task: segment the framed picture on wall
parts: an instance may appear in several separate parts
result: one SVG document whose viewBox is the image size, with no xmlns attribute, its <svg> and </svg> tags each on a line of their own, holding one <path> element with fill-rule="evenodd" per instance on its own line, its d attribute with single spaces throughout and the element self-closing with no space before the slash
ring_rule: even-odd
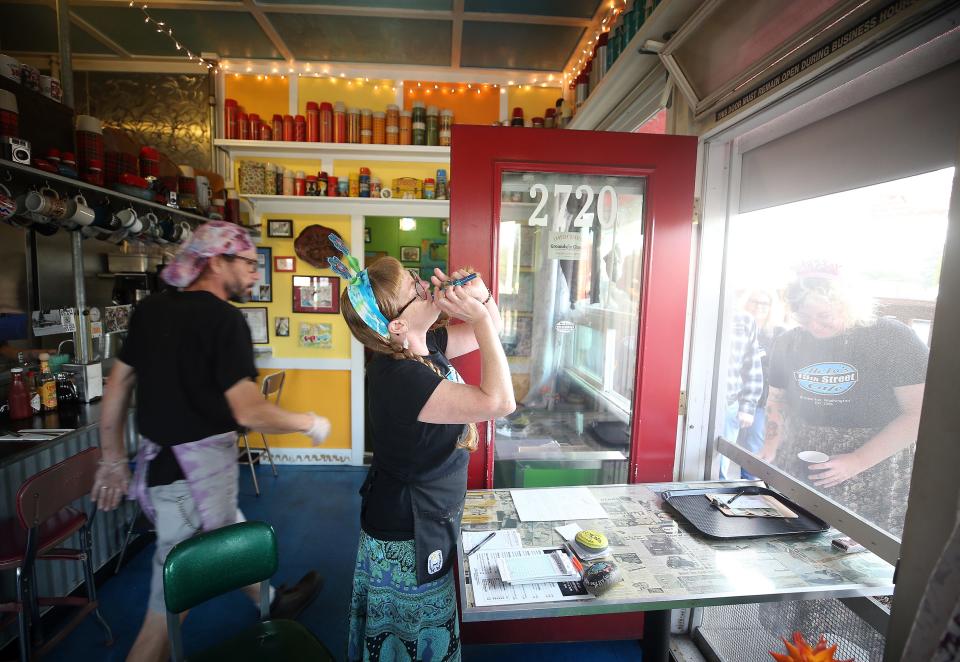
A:
<svg viewBox="0 0 960 662">
<path fill-rule="evenodd" d="M 292 256 L 285 256 L 281 257 L 279 256 L 274 258 L 274 271 L 279 272 L 296 272 L 296 258 Z"/>
<path fill-rule="evenodd" d="M 364 228 L 364 237 L 365 243 L 371 243 L 372 239 L 371 230 L 372 229 L 368 226 Z"/>
<path fill-rule="evenodd" d="M 400 248 L 401 260 L 403 262 L 420 262 L 420 247 L 414 246 L 403 246 Z"/>
<path fill-rule="evenodd" d="M 339 313 L 339 277 L 293 276 L 293 292 L 292 303 L 294 312 L 303 313 Z"/>
<path fill-rule="evenodd" d="M 279 317 L 275 317 L 275 335 L 279 337 L 288 337 L 290 334 L 290 322 L 289 317 Z"/>
<path fill-rule="evenodd" d="M 250 331 L 253 344 L 269 344 L 269 339 L 267 307 L 246 307 L 239 309 L 248 325 Z"/>
<path fill-rule="evenodd" d="M 293 238 L 293 221 L 288 219 L 267 220 L 267 233 L 268 237 L 283 238 Z"/>
<path fill-rule="evenodd" d="M 267 247 L 257 247 L 257 267 L 258 279 L 252 288 L 250 300 L 257 302 L 272 302 L 272 271 L 271 248 Z"/>
</svg>

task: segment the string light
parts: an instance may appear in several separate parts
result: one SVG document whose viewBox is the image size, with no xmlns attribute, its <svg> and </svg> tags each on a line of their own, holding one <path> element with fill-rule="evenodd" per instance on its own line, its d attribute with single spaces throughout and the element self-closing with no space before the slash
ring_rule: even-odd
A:
<svg viewBox="0 0 960 662">
<path fill-rule="evenodd" d="M 181 42 L 174 34 L 173 27 L 168 24 L 164 21 L 157 20 L 150 15 L 148 11 L 148 5 L 144 3 L 139 7 L 144 16 L 144 23 L 148 25 L 153 25 L 156 32 L 167 36 L 174 45 L 178 52 L 182 52 L 184 48 Z M 208 71 L 221 72 L 217 61 L 204 59 L 200 54 L 195 55 L 188 49 L 185 50 L 189 61 L 196 59 L 198 66 L 205 67 Z M 130 9 L 136 7 L 136 0 L 130 0 L 129 5 Z"/>
<path fill-rule="evenodd" d="M 617 16 L 626 11 L 627 0 L 610 0 L 607 14 L 601 19 L 599 27 L 593 31 L 593 33 L 586 43 L 591 46 L 594 42 L 599 43 L 599 38 L 601 34 L 608 33 Z M 581 54 L 571 68 L 570 73 L 564 72 L 564 78 L 569 77 L 572 81 L 583 72 L 583 70 L 589 60 L 587 56 L 590 54 L 587 49 L 581 49 Z M 636 11 L 642 11 L 642 9 L 636 9 Z"/>
</svg>

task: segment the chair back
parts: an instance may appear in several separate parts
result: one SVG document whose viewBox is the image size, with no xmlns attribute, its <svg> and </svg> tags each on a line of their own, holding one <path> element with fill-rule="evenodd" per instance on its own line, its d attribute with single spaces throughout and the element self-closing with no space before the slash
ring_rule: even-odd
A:
<svg viewBox="0 0 960 662">
<path fill-rule="evenodd" d="M 265 398 L 269 400 L 271 395 L 276 394 L 274 398 L 274 403 L 278 403 L 285 378 L 285 371 L 282 370 L 277 372 L 272 373 L 264 378 L 261 384 L 261 391 Z"/>
<path fill-rule="evenodd" d="M 176 545 L 169 553 L 164 564 L 163 577 L 164 593 L 167 611 L 177 614 L 224 593 L 267 580 L 275 574 L 278 566 L 278 555 L 276 535 L 272 527 L 264 522 L 248 521 L 234 524 L 197 535 Z"/>
<path fill-rule="evenodd" d="M 16 496 L 17 512 L 21 525 L 28 529 L 37 526 L 65 507 L 91 492 L 98 464 L 101 454 L 99 448 L 88 448 L 32 476 L 22 483 Z"/>
</svg>

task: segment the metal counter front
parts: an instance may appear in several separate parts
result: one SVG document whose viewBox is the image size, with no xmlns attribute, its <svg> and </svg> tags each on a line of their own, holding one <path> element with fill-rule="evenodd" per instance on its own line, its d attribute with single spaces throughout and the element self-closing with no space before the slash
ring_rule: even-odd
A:
<svg viewBox="0 0 960 662">
<path fill-rule="evenodd" d="M 582 528 L 602 531 L 609 540 L 610 554 L 622 572 L 624 580 L 600 598 L 570 601 L 477 607 L 474 600 L 469 559 L 465 558 L 461 540 L 458 544 L 461 615 L 463 622 L 520 619 L 659 610 L 743 603 L 873 596 L 893 593 L 893 567 L 870 552 L 846 554 L 831 546 L 831 539 L 839 535 L 834 529 L 818 534 L 720 540 L 705 537 L 666 505 L 658 494 L 665 491 L 710 486 L 728 486 L 732 483 L 699 482 L 593 486 L 589 488 L 611 518 L 576 521 Z M 517 528 L 525 548 L 562 545 L 564 539 L 553 529 L 567 521 L 520 522 L 509 490 L 468 491 L 463 528 L 474 531 Z"/>
</svg>

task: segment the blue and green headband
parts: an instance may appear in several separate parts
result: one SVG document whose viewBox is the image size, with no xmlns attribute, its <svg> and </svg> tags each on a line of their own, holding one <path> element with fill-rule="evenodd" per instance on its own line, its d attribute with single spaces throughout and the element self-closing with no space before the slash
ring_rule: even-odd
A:
<svg viewBox="0 0 960 662">
<path fill-rule="evenodd" d="M 344 261 L 337 257 L 328 257 L 327 260 L 332 270 L 342 277 L 347 281 L 347 291 L 349 299 L 355 311 L 365 324 L 385 339 L 389 339 L 388 321 L 379 309 L 370 283 L 367 269 L 361 269 L 358 260 L 351 254 L 341 238 L 333 233 L 329 233 L 329 239 L 332 245 L 343 254 Z"/>
</svg>

